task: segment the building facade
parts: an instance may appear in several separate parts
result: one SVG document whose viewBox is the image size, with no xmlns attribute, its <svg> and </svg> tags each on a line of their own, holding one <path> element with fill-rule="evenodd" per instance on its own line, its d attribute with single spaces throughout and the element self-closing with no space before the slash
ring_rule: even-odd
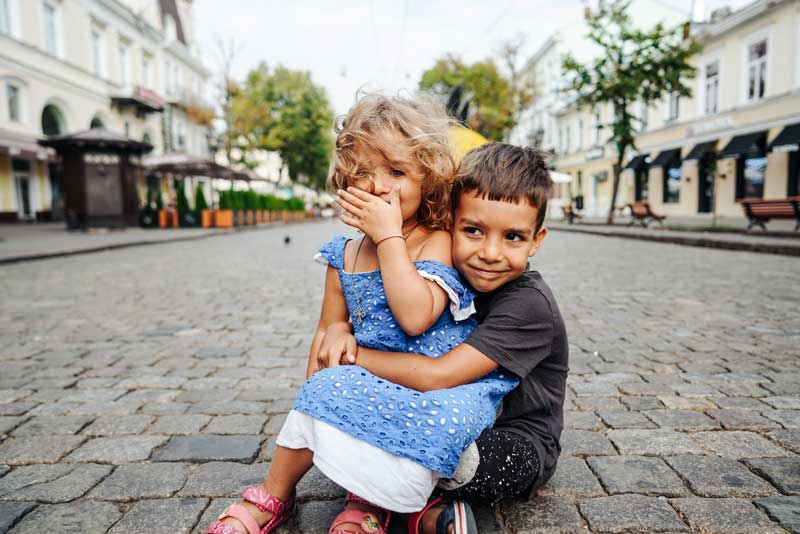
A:
<svg viewBox="0 0 800 534">
<path fill-rule="evenodd" d="M 54 154 L 37 146 L 37 141 L 48 135 L 70 134 L 91 128 L 100 127 L 153 145 L 155 154 L 175 151 L 207 156 L 211 110 L 207 102 L 209 72 L 199 59 L 194 43 L 191 0 L 0 0 L 0 221 L 58 218 L 61 170 Z"/>
<path fill-rule="evenodd" d="M 716 13 L 711 20 L 694 26 L 695 35 L 703 45 L 703 51 L 691 60 L 698 67 L 691 98 L 668 97 L 655 105 L 636 104 L 629 111 L 638 118 L 637 153 L 626 154 L 616 205 L 639 200 L 648 200 L 654 211 L 668 215 L 707 218 L 718 216 L 742 217 L 742 210 L 737 200 L 744 198 L 781 198 L 798 195 L 798 146 L 800 142 L 800 0 L 758 0 L 735 12 Z M 610 108 L 578 109 L 564 102 L 556 108 L 555 130 L 548 137 L 555 140 L 554 168 L 572 176 L 568 194 L 572 198 L 581 197 L 582 208 L 590 216 L 604 216 L 609 209 L 613 187 L 613 167 L 617 157 L 615 148 L 606 143 L 612 118 Z"/>
</svg>

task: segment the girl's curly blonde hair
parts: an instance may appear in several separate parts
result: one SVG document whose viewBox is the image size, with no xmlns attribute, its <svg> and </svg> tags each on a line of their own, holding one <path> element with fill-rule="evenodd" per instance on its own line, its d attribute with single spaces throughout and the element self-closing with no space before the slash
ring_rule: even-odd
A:
<svg viewBox="0 0 800 534">
<path fill-rule="evenodd" d="M 393 148 L 386 141 L 396 132 L 406 139 L 411 152 L 423 175 L 421 190 L 422 199 L 418 213 L 418 222 L 428 228 L 449 230 L 452 218 L 449 198 L 456 167 L 448 141 L 448 128 L 452 123 L 442 104 L 430 97 L 418 96 L 414 98 L 390 97 L 375 93 L 362 95 L 347 114 L 337 118 L 335 126 L 336 142 L 327 184 L 332 190 L 345 189 L 354 182 L 363 179 L 356 154 L 360 147 L 367 146 L 377 151 L 390 162 Z"/>
</svg>

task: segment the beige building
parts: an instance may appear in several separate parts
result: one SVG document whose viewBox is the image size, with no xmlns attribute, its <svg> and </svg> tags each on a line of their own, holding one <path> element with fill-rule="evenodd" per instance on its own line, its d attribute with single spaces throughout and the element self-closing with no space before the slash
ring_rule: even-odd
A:
<svg viewBox="0 0 800 534">
<path fill-rule="evenodd" d="M 656 212 L 676 216 L 711 217 L 716 215 L 743 216 L 737 200 L 744 198 L 781 198 L 798 195 L 800 176 L 798 157 L 800 145 L 800 0 L 759 0 L 734 13 L 718 13 L 712 21 L 697 26 L 697 36 L 705 48 L 693 60 L 698 69 L 691 98 L 671 98 L 648 108 L 638 104 L 630 111 L 642 119 L 636 142 L 639 153 L 627 155 L 616 205 L 636 200 L 647 200 Z M 583 208 L 590 216 L 607 214 L 612 194 L 615 148 L 604 143 L 607 125 L 611 122 L 610 109 L 579 110 L 567 106 L 558 113 L 556 169 L 572 176 L 572 196 L 583 196 Z"/>
<path fill-rule="evenodd" d="M 175 151 L 207 156 L 210 109 L 206 101 L 208 72 L 198 57 L 192 32 L 191 0 L 0 0 L 0 221 L 58 218 L 60 170 L 54 154 L 41 148 L 36 141 L 48 135 L 69 134 L 95 127 L 101 127 L 154 145 L 153 154 Z"/>
</svg>

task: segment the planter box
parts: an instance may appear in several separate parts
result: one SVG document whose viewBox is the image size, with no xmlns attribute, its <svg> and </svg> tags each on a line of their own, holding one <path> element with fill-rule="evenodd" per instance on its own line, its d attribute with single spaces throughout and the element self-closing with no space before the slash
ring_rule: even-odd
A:
<svg viewBox="0 0 800 534">
<path fill-rule="evenodd" d="M 201 226 L 204 228 L 210 228 L 214 226 L 214 210 L 205 209 L 201 211 Z"/>
<path fill-rule="evenodd" d="M 233 227 L 234 223 L 234 210 L 218 210 L 213 212 L 214 218 L 214 226 L 218 228 L 228 228 Z"/>
<path fill-rule="evenodd" d="M 255 221 L 255 215 L 253 210 L 247 210 L 246 213 L 246 224 L 249 225 L 254 225 Z"/>
<path fill-rule="evenodd" d="M 178 227 L 178 215 L 176 211 L 167 209 L 167 210 L 158 210 L 159 224 L 159 228 L 173 228 Z"/>
<path fill-rule="evenodd" d="M 180 212 L 178 216 L 179 220 L 179 226 L 183 228 L 193 228 L 200 227 L 201 222 L 200 219 L 200 211 L 186 211 L 184 212 Z"/>
<path fill-rule="evenodd" d="M 155 228 L 159 227 L 159 212 L 155 210 L 151 210 L 140 210 L 139 215 L 139 223 L 142 228 Z"/>
</svg>

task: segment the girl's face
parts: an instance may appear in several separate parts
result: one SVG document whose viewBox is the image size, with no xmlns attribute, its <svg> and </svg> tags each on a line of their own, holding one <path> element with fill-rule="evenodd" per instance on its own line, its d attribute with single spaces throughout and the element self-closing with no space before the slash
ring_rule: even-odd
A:
<svg viewBox="0 0 800 534">
<path fill-rule="evenodd" d="M 356 157 L 359 168 L 359 175 L 350 181 L 350 185 L 369 192 L 388 201 L 388 195 L 394 186 L 400 186 L 400 202 L 401 214 L 404 222 L 410 222 L 416 220 L 422 197 L 422 183 L 424 176 L 419 164 L 415 160 L 414 155 L 405 138 L 397 132 L 383 136 L 379 141 L 384 148 L 384 153 L 368 145 L 362 145 L 356 151 Z"/>
</svg>

